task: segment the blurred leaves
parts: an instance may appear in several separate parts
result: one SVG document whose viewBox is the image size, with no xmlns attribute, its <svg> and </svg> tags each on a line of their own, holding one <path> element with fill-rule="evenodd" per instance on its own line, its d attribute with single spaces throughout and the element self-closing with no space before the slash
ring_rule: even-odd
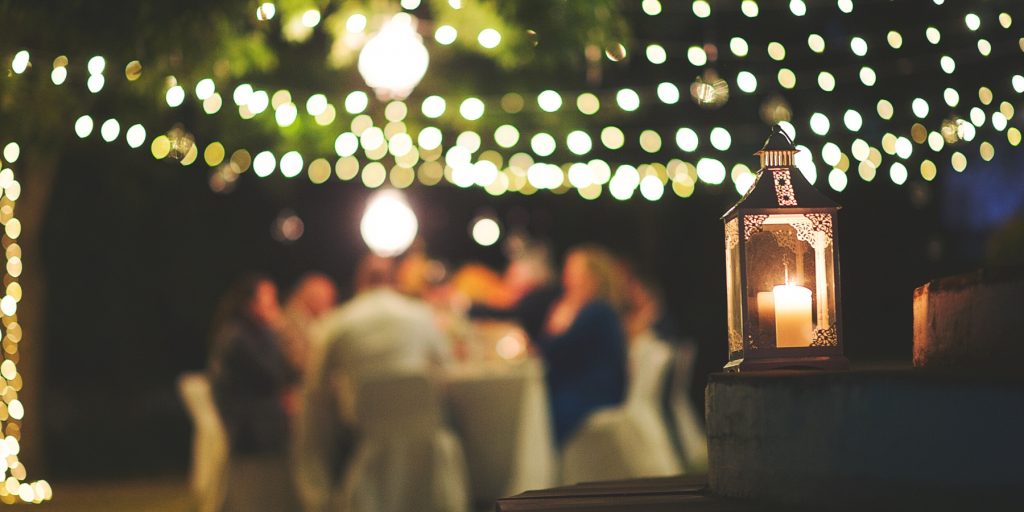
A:
<svg viewBox="0 0 1024 512">
<path fill-rule="evenodd" d="M 272 93 L 278 89 L 290 90 L 297 105 L 314 92 L 323 92 L 338 109 L 349 91 L 366 88 L 354 68 L 360 47 L 388 17 L 401 10 L 397 0 L 276 0 L 274 18 L 260 21 L 255 14 L 262 0 L 182 0 L 172 3 L 143 0 L 36 0 L 32 1 L 0 0 L 0 13 L 6 28 L 0 32 L 0 58 L 8 58 L 23 47 L 31 50 L 33 71 L 0 82 L 0 118 L 8 129 L 32 134 L 33 140 L 57 140 L 73 136 L 71 125 L 80 114 L 120 119 L 124 124 L 142 122 L 151 136 L 180 124 L 196 135 L 196 142 L 203 145 L 218 139 L 230 148 L 282 147 L 329 154 L 339 126 L 347 126 L 351 117 L 340 113 L 334 124 L 323 128 L 302 114 L 290 127 L 280 128 L 267 113 L 245 122 L 232 113 L 231 91 L 241 82 Z M 457 10 L 449 0 L 425 0 L 411 13 L 420 19 L 419 30 L 431 51 L 431 68 L 410 102 L 416 102 L 425 95 L 493 97 L 529 84 L 535 88 L 556 79 L 563 83 L 583 82 L 585 73 L 584 49 L 629 40 L 629 31 L 618 0 L 460 0 Z M 212 76 L 225 103 L 220 114 L 206 115 L 191 93 L 196 82 Z M 106 57 L 105 86 L 98 95 L 86 91 L 86 61 L 96 54 Z M 68 55 L 68 84 L 56 88 L 49 79 L 53 58 Z M 190 98 L 180 107 L 170 110 L 163 95 L 174 82 L 183 85 Z M 437 26 L 452 25 L 459 33 L 453 45 L 439 45 L 432 40 Z M 477 39 L 481 31 L 490 28 L 501 33 L 500 45 L 485 49 Z M 313 28 L 302 26 L 302 14 L 316 8 L 324 18 Z M 351 32 L 345 25 L 354 13 L 366 16 L 366 29 Z M 125 65 L 136 60 L 142 63 L 141 75 L 134 81 L 125 80 Z M 485 125 L 504 122 L 502 112 L 488 113 Z M 452 128 L 464 128 L 458 118 L 451 118 Z"/>
</svg>

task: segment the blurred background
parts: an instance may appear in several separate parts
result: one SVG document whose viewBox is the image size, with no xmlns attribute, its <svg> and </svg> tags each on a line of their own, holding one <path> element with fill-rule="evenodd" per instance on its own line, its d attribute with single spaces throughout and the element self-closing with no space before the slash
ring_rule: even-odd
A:
<svg viewBox="0 0 1024 512">
<path fill-rule="evenodd" d="M 722 215 L 744 192 L 771 124 L 783 121 L 803 150 L 801 169 L 842 206 L 839 229 L 846 355 L 859 363 L 910 362 L 912 290 L 933 278 L 991 265 L 1020 264 L 1024 254 L 1024 157 L 1018 149 L 1024 55 L 1019 41 L 1024 14 L 1016 1 L 943 2 L 938 0 L 806 2 L 576 1 L 277 1 L 270 16 L 260 1 L 94 2 L 0 1 L 0 55 L 10 72 L 0 82 L 0 142 L 20 144 L 20 156 L 3 158 L 25 186 L 17 208 L 22 220 L 25 269 L 25 317 L 26 440 L 31 435 L 38 477 L 67 481 L 185 474 L 189 459 L 190 425 L 174 386 L 179 374 L 206 366 L 212 310 L 223 289 L 245 270 L 265 271 L 286 289 L 307 271 L 320 270 L 339 282 L 342 299 L 351 294 L 351 270 L 366 251 L 358 227 L 367 199 L 380 182 L 301 172 L 293 178 L 230 167 L 262 152 L 299 151 L 305 162 L 345 160 L 335 143 L 365 117 L 379 126 L 399 122 L 413 135 L 432 125 L 444 132 L 445 147 L 464 147 L 478 161 L 491 158 L 508 177 L 514 154 L 559 165 L 558 184 L 528 183 L 496 189 L 420 178 L 383 184 L 402 188 L 419 221 L 419 236 L 428 254 L 452 268 L 470 260 L 503 269 L 502 243 L 511 232 L 549 243 L 556 256 L 582 242 L 608 246 L 658 286 L 677 330 L 700 347 L 693 394 L 700 406 L 705 378 L 727 361 Z M 393 100 L 378 99 L 355 68 L 358 50 L 383 17 L 398 12 L 416 15 L 431 64 L 394 122 L 384 117 Z M 595 160 L 657 178 L 664 191 L 579 190 L 568 181 L 568 164 Z M 286 90 L 299 119 L 254 113 L 231 101 L 242 83 L 270 95 Z M 146 126 L 142 148 L 102 141 L 101 124 L 108 119 Z M 496 220 L 502 232 L 497 244 L 482 246 L 470 233 L 481 216 Z M 204 78 L 212 78 L 224 104 L 216 113 L 193 91 Z M 307 111 L 306 99 L 321 92 L 337 116 L 325 123 Z M 106 83 L 92 93 L 87 62 L 104 55 Z M 380 160 L 392 175 L 400 157 L 372 158 L 359 149 L 356 169 Z M 487 108 L 482 116 L 459 115 L 465 98 L 479 98 Z M 574 129 L 589 133 L 586 152 L 562 143 Z M 447 112 L 436 120 L 424 99 L 435 96 L 447 99 Z M 551 111 L 537 95 L 556 90 L 559 104 Z M 680 128 L 693 128 L 701 143 L 690 150 Z M 515 126 L 517 142 L 499 141 L 501 126 Z M 502 36 L 493 47 L 482 31 L 493 26 Z M 534 135 L 544 133 L 558 141 L 550 152 Z M 600 109 L 588 115 L 585 92 L 599 100 Z M 19 51 L 30 53 L 30 69 L 17 63 Z M 204 151 L 214 143 L 221 144 L 219 160 Z M 52 73 L 68 68 L 59 86 Z M 129 63 L 142 62 L 137 78 Z"/>
</svg>

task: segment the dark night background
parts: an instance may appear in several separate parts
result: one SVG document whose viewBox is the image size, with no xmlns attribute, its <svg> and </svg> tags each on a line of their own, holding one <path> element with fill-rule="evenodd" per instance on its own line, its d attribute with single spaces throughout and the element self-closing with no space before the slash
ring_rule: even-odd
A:
<svg viewBox="0 0 1024 512">
<path fill-rule="evenodd" d="M 49 469 L 53 477 L 119 475 L 183 471 L 187 463 L 189 426 L 173 386 L 177 374 L 204 366 L 210 314 L 219 294 L 232 278 L 248 268 L 270 272 L 285 289 L 304 272 L 320 269 L 337 279 L 345 296 L 353 264 L 366 249 L 358 235 L 358 220 L 369 191 L 360 184 L 332 182 L 318 187 L 298 179 L 261 181 L 245 175 L 233 193 L 221 196 L 208 190 L 206 173 L 171 163 L 153 163 L 147 155 L 80 142 L 63 157 L 44 234 L 45 265 L 50 273 L 50 327 L 42 395 Z M 729 185 L 703 188 L 687 200 L 668 195 L 659 202 L 600 200 L 586 202 L 574 194 L 490 197 L 478 190 L 414 186 L 407 194 L 421 221 L 420 233 L 432 255 L 453 264 L 477 259 L 498 268 L 505 262 L 498 246 L 483 248 L 470 241 L 466 226 L 484 208 L 492 209 L 507 227 L 515 224 L 548 241 L 559 252 L 582 241 L 604 243 L 648 273 L 664 291 L 668 313 L 683 334 L 699 343 L 700 357 L 694 387 L 701 390 L 707 373 L 717 371 L 725 361 L 725 303 L 722 224 L 717 218 L 738 197 Z M 831 194 L 842 203 L 840 233 L 846 350 L 853 361 L 909 361 L 911 344 L 911 300 L 913 289 L 935 276 L 973 269 L 983 257 L 985 235 L 1021 206 L 1023 196 L 1019 157 L 973 168 L 969 174 L 942 173 L 931 185 L 917 179 L 901 187 L 881 178 L 869 184 L 853 178 L 844 194 Z M 271 224 L 282 209 L 293 209 L 305 222 L 305 235 L 294 244 L 281 244 L 271 238 Z"/>
</svg>

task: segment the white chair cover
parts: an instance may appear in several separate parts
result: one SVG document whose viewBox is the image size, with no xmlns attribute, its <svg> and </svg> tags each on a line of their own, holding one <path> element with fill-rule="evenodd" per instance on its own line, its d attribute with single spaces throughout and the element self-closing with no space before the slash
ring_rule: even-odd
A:
<svg viewBox="0 0 1024 512">
<path fill-rule="evenodd" d="M 200 512 L 214 512 L 221 509 L 226 493 L 229 456 L 229 443 L 227 433 L 214 401 L 211 385 L 206 375 L 200 372 L 182 374 L 178 380 L 178 389 L 194 427 L 190 476 L 190 487 Z"/>
<path fill-rule="evenodd" d="M 677 350 L 674 372 L 669 395 L 670 411 L 673 416 L 677 437 L 687 472 L 694 473 L 702 473 L 707 471 L 707 440 L 701 417 L 694 406 L 690 394 L 693 375 L 693 368 L 696 360 L 697 346 L 693 343 L 687 342 L 680 345 Z"/>
<path fill-rule="evenodd" d="M 355 414 L 360 440 L 334 501 L 334 510 L 349 512 L 405 512 L 410 511 L 465 512 L 468 508 L 467 480 L 464 456 L 459 441 L 444 424 L 437 394 L 431 379 L 422 372 L 398 372 L 362 377 L 356 386 Z M 344 389 L 335 394 L 344 397 Z"/>
<path fill-rule="evenodd" d="M 676 475 L 683 472 L 661 411 L 661 400 L 663 385 L 674 356 L 672 347 L 649 334 L 642 334 L 632 341 L 629 350 L 629 377 L 626 401 L 622 406 L 600 410 L 591 415 L 576 434 L 569 439 L 563 452 L 562 481 L 567 484 L 592 481 Z"/>
</svg>

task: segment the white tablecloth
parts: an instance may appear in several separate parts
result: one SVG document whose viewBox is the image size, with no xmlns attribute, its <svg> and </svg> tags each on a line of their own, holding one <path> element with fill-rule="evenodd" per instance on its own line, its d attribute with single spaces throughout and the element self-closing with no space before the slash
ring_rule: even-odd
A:
<svg viewBox="0 0 1024 512">
<path fill-rule="evenodd" d="M 495 361 L 462 364 L 451 368 L 446 374 L 447 396 L 453 427 L 463 444 L 473 497 L 477 503 L 488 502 L 527 490 L 547 488 L 556 483 L 555 449 L 553 443 L 549 410 L 541 362 L 528 359 L 512 363 Z"/>
</svg>

